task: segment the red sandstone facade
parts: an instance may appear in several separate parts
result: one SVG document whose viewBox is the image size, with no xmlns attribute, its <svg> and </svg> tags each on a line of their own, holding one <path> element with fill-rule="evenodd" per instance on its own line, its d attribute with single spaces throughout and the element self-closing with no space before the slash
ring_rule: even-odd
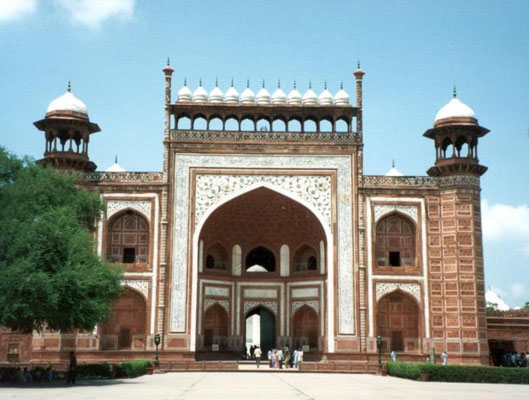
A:
<svg viewBox="0 0 529 400">
<path fill-rule="evenodd" d="M 40 332 L 26 337 L 0 331 L 0 361 L 41 361 L 64 359 L 68 350 L 76 349 L 81 360 L 117 360 L 153 356 L 155 333 L 162 334 L 161 361 L 239 357 L 247 337 L 245 319 L 256 313 L 268 322 L 261 329 L 262 346 L 305 346 L 307 359 L 371 360 L 376 353 L 376 336 L 383 336 L 385 351 L 397 350 L 403 359 L 424 359 L 432 350 L 449 352 L 452 362 L 488 363 L 489 355 L 485 309 L 479 178 L 486 170 L 477 159 L 477 141 L 488 132 L 473 116 L 458 115 L 441 118 L 423 135 L 434 140 L 436 159 L 427 177 L 363 175 L 362 70 L 355 70 L 356 105 L 337 100 L 280 101 L 268 103 L 238 101 L 197 101 L 182 91 L 174 97 L 171 90 L 172 67 L 165 67 L 165 128 L 162 172 L 94 172 L 87 154 L 88 135 L 100 129 L 83 114 L 53 111 L 35 125 L 46 134 L 46 153 L 41 162 L 79 171 L 82 185 L 99 194 L 107 208 L 97 228 L 97 252 L 104 258 L 126 265 L 123 296 L 113 305 L 113 314 L 90 333 Z M 489 335 L 498 335 L 498 327 L 488 327 Z"/>
</svg>

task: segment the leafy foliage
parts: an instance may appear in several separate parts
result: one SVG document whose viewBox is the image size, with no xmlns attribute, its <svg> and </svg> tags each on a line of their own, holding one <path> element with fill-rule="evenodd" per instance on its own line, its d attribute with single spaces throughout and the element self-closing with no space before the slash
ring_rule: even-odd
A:
<svg viewBox="0 0 529 400">
<path fill-rule="evenodd" d="M 145 374 L 147 368 L 152 368 L 152 363 L 147 360 L 137 359 L 139 360 L 135 360 L 128 362 L 123 362 L 117 369 L 116 377 L 121 378 L 123 377 L 132 378 Z"/>
<path fill-rule="evenodd" d="M 0 147 L 0 272 L 2 276 L 0 283 L 0 324 L 20 332 L 26 333 L 47 327 L 53 330 L 71 331 L 75 329 L 90 330 L 108 315 L 111 301 L 120 294 L 122 270 L 103 261 L 94 253 L 94 242 L 91 234 L 102 209 L 101 203 L 97 195 L 75 187 L 75 175 L 59 174 L 50 168 L 40 167 L 30 160 L 20 160 Z"/>
<path fill-rule="evenodd" d="M 529 384 L 529 369 L 525 368 L 503 368 L 483 366 L 459 365 L 443 365 L 423 363 L 388 362 L 387 367 L 389 375 L 414 380 L 420 380 L 421 373 L 427 373 L 429 381 L 450 382 L 498 383 L 508 383 Z"/>
</svg>

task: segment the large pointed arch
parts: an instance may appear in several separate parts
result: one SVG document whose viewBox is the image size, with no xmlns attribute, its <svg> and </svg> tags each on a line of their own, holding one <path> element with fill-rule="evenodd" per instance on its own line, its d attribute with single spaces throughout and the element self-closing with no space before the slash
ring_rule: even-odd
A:
<svg viewBox="0 0 529 400">
<path fill-rule="evenodd" d="M 211 215 L 217 210 L 224 205 L 235 199 L 255 190 L 263 188 L 285 197 L 302 206 L 310 212 L 317 220 L 322 229 L 327 246 L 333 246 L 333 237 L 329 223 L 326 218 L 313 204 L 282 188 L 267 182 L 257 182 L 242 189 L 227 195 L 209 208 L 202 216 L 196 225 L 192 239 L 192 270 L 191 293 L 190 337 L 190 350 L 195 352 L 196 346 L 198 299 L 198 245 L 203 228 Z M 327 279 L 327 312 L 329 316 L 334 312 L 334 261 L 332 257 L 332 252 L 326 251 Z M 327 336 L 331 338 L 334 337 L 334 325 L 329 322 Z"/>
</svg>

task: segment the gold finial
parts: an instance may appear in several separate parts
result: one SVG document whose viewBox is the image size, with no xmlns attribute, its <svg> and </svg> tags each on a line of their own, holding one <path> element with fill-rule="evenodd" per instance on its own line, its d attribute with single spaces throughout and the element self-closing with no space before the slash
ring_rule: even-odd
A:
<svg viewBox="0 0 529 400">
<path fill-rule="evenodd" d="M 167 66 L 170 66 L 170 59 L 168 56 L 167 61 Z"/>
<path fill-rule="evenodd" d="M 294 86 L 293 84 L 295 90 L 296 88 L 296 80 L 294 80 Z"/>
<path fill-rule="evenodd" d="M 115 155 L 115 164 L 119 163 L 118 162 L 118 157 L 119 156 Z"/>
<path fill-rule="evenodd" d="M 360 69 L 361 68 L 359 59 L 357 62 L 357 68 Z"/>
<path fill-rule="evenodd" d="M 71 84 L 70 80 L 68 80 L 67 91 L 70 92 L 71 92 Z"/>
<path fill-rule="evenodd" d="M 343 80 L 340 85 L 340 89 L 344 90 L 343 89 Z"/>
<path fill-rule="evenodd" d="M 280 80 L 278 77 L 278 88 L 280 88 L 281 87 Z"/>
<path fill-rule="evenodd" d="M 263 78 L 262 84 L 262 88 L 266 87 L 265 86 L 265 81 Z"/>
<path fill-rule="evenodd" d="M 187 79 L 185 76 L 184 81 L 184 86 L 187 86 Z"/>
<path fill-rule="evenodd" d="M 457 92 L 456 87 L 454 84 L 453 91 L 453 98 L 456 98 L 457 96 Z"/>
<path fill-rule="evenodd" d="M 309 89 L 312 89 L 311 79 L 310 81 L 309 79 Z"/>
<path fill-rule="evenodd" d="M 249 88 L 249 78 L 247 78 L 247 88 Z"/>
<path fill-rule="evenodd" d="M 218 87 L 218 79 L 216 76 L 215 86 Z"/>
<path fill-rule="evenodd" d="M 199 81 L 199 85 L 201 88 L 202 84 L 202 80 L 200 77 Z"/>
<path fill-rule="evenodd" d="M 231 79 L 231 87 L 235 86 L 234 85 L 234 82 L 232 77 Z"/>
<path fill-rule="evenodd" d="M 327 90 L 327 82 L 325 79 L 324 85 L 324 89 Z"/>
<path fill-rule="evenodd" d="M 395 168 L 395 161 L 396 160 L 392 159 L 392 168 Z"/>
</svg>

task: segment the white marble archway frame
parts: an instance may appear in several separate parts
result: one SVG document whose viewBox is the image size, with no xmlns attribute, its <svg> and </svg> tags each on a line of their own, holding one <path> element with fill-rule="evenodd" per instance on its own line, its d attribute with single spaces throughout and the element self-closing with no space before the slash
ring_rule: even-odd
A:
<svg viewBox="0 0 529 400">
<path fill-rule="evenodd" d="M 333 243 L 333 236 L 329 226 L 325 218 L 312 204 L 281 188 L 273 185 L 267 182 L 259 182 L 232 193 L 222 198 L 218 203 L 211 207 L 206 211 L 197 225 L 193 238 L 193 255 L 192 290 L 190 342 L 190 350 L 195 352 L 196 344 L 197 314 L 197 303 L 198 269 L 198 248 L 201 231 L 209 217 L 220 207 L 234 199 L 259 188 L 266 188 L 280 194 L 285 196 L 309 209 L 318 220 L 323 228 L 328 246 Z M 328 272 L 327 287 L 328 293 L 333 293 L 334 277 L 334 272 L 332 252 L 327 250 L 327 260 Z M 329 338 L 334 338 L 333 324 L 328 323 L 328 333 Z M 328 310 L 332 310 L 328 313 L 333 313 L 333 296 L 328 296 L 329 302 Z M 333 340 L 329 340 L 329 352 L 332 347 Z"/>
</svg>

